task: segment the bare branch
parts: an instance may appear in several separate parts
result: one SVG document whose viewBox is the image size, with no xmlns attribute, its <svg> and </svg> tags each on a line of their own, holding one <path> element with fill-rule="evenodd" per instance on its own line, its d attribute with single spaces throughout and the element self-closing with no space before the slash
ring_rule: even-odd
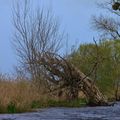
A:
<svg viewBox="0 0 120 120">
<path fill-rule="evenodd" d="M 94 16 L 92 20 L 92 24 L 94 29 L 97 30 L 103 34 L 107 37 L 111 37 L 113 39 L 119 39 L 120 37 L 120 33 L 119 32 L 120 28 L 119 24 L 120 25 L 119 21 L 116 21 L 115 19 L 108 17 L 110 18 L 106 17 L 105 17 L 101 15 L 102 16 L 96 17 Z"/>
<path fill-rule="evenodd" d="M 20 58 L 20 61 L 25 68 L 26 69 L 34 76 L 38 75 L 36 74 L 41 74 L 41 71 L 42 67 L 37 63 L 35 63 L 35 60 L 36 61 L 41 58 L 42 54 L 47 51 L 55 53 L 59 51 L 61 47 L 61 42 L 64 36 L 64 33 L 61 33 L 60 30 L 60 25 L 57 21 L 55 17 L 48 11 L 46 11 L 43 9 L 38 8 L 36 11 L 32 10 L 31 11 L 30 1 L 26 0 L 25 0 L 23 4 L 19 4 L 21 3 L 19 1 L 14 8 L 13 15 L 13 21 L 15 29 L 14 39 L 13 44 L 15 46 L 17 53 L 17 54 Z M 30 64 L 33 63 L 34 62 L 34 64 Z M 23 11 L 22 9 L 23 7 Z"/>
</svg>

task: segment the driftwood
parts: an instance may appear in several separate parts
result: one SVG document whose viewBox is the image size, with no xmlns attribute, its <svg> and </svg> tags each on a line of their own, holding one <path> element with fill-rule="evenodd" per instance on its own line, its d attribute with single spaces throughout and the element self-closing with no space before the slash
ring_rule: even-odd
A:
<svg viewBox="0 0 120 120">
<path fill-rule="evenodd" d="M 83 92 L 86 96 L 88 100 L 91 105 L 107 105 L 107 101 L 104 96 L 99 90 L 89 77 L 87 76 L 78 69 L 72 65 L 69 61 L 61 57 L 61 56 L 50 53 L 44 53 L 40 60 L 36 62 L 40 65 L 41 64 L 44 68 L 45 73 L 44 74 L 51 86 L 51 91 L 59 90 L 65 88 L 69 91 L 68 98 L 70 100 L 76 99 L 78 96 L 79 91 L 83 91 Z M 52 82 L 52 86 L 51 84 Z"/>
</svg>

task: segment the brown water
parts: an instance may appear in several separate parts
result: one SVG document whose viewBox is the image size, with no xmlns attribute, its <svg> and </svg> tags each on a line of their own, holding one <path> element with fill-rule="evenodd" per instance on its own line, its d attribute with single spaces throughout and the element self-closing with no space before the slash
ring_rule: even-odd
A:
<svg viewBox="0 0 120 120">
<path fill-rule="evenodd" d="M 120 103 L 118 103 L 113 106 L 105 107 L 92 107 L 76 108 L 51 108 L 41 109 L 36 112 L 31 113 L 15 114 L 1 114 L 0 116 L 0 120 L 120 120 Z"/>
</svg>

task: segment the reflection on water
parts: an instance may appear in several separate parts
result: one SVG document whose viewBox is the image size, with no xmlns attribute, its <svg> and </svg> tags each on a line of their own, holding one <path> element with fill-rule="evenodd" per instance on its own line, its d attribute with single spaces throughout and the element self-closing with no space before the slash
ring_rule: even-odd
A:
<svg viewBox="0 0 120 120">
<path fill-rule="evenodd" d="M 118 103 L 113 106 L 105 107 L 93 107 L 77 108 L 50 108 L 42 109 L 38 110 L 38 112 L 31 113 L 17 114 L 8 114 L 0 115 L 0 120 L 120 120 L 120 103 Z"/>
</svg>

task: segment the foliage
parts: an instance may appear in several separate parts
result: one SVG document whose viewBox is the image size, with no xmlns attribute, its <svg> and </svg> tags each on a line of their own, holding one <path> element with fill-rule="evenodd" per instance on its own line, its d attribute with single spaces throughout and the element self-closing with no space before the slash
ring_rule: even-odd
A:
<svg viewBox="0 0 120 120">
<path fill-rule="evenodd" d="M 99 88 L 106 94 L 109 95 L 113 94 L 115 89 L 116 89 L 116 85 L 119 85 L 120 71 L 120 40 L 107 40 L 105 41 L 99 41 L 99 43 L 97 43 L 97 48 L 96 45 L 94 43 L 88 44 L 82 44 L 78 49 L 78 50 L 71 54 L 70 60 L 72 63 L 86 74 L 90 74 L 89 73 L 93 68 L 95 63 L 97 62 L 97 65 L 90 77 L 95 80 L 96 84 L 98 84 Z"/>
<path fill-rule="evenodd" d="M 31 107 L 33 109 L 37 108 L 52 107 L 78 107 L 85 106 L 87 103 L 86 99 L 82 99 L 84 98 L 80 99 L 76 99 L 71 101 L 67 100 L 61 100 L 49 99 L 45 102 L 41 101 L 33 101 Z"/>
</svg>

